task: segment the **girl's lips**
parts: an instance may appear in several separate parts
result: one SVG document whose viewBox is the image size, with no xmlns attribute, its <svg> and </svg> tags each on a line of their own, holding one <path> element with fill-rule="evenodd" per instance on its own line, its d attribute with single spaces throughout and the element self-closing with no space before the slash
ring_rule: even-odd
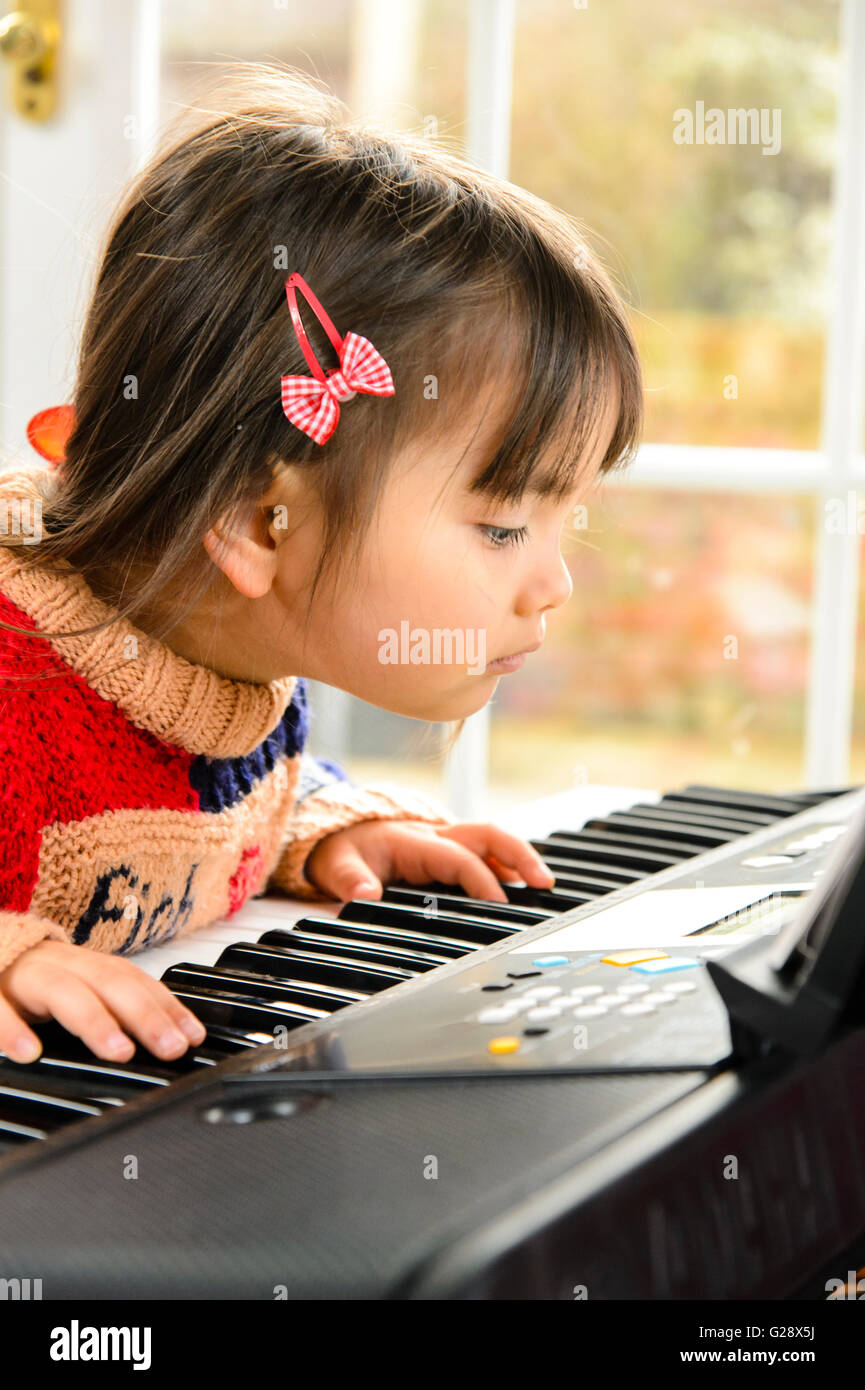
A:
<svg viewBox="0 0 865 1390">
<path fill-rule="evenodd" d="M 518 670 L 524 663 L 527 653 L 520 653 L 515 655 L 497 659 L 488 663 L 486 669 L 490 671 L 512 672 Z"/>
<path fill-rule="evenodd" d="M 543 642 L 539 642 L 519 653 L 496 659 L 487 664 L 486 670 L 509 672 L 518 670 L 524 663 L 526 656 L 539 649 Z"/>
</svg>

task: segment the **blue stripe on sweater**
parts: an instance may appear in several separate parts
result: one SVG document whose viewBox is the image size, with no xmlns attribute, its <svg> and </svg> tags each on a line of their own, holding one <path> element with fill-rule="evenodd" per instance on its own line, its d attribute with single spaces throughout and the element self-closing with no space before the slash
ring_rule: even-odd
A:
<svg viewBox="0 0 865 1390">
<path fill-rule="evenodd" d="M 235 758 L 220 759 L 199 755 L 192 762 L 189 769 L 190 784 L 198 792 L 201 811 L 217 813 L 234 805 L 247 795 L 281 760 L 289 760 L 302 751 L 308 737 L 309 719 L 306 684 L 302 677 L 296 683 L 292 699 L 280 722 L 250 754 Z"/>
</svg>

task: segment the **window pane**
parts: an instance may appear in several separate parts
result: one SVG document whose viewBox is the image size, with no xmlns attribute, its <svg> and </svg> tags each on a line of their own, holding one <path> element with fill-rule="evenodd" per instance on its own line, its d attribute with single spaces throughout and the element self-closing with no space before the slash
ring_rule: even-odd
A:
<svg viewBox="0 0 865 1390">
<path fill-rule="evenodd" d="M 582 8 L 555 0 L 518 0 L 510 178 L 586 222 L 592 242 L 634 303 L 634 323 L 646 369 L 648 416 L 646 438 L 653 441 L 814 448 L 818 445 L 831 184 L 834 150 L 839 4 L 834 0 L 700 0 L 672 5 L 645 4 L 645 0 L 609 0 Z M 747 121 L 726 114 L 754 111 Z"/>
<path fill-rule="evenodd" d="M 492 704 L 491 797 L 494 805 L 515 804 L 586 782 L 669 788 L 686 781 L 718 782 L 744 788 L 793 787 L 801 783 L 809 634 L 815 506 L 811 497 L 689 493 L 610 486 L 589 508 L 586 528 L 572 533 L 565 553 L 575 588 L 569 603 L 549 615 L 545 646 L 517 673 L 501 678 Z"/>
<path fill-rule="evenodd" d="M 307 0 L 286 0 L 279 5 L 252 5 L 247 0 L 162 0 L 162 81 L 163 119 L 169 119 L 179 104 L 185 104 L 230 61 L 271 61 L 296 67 L 323 81 L 357 115 L 381 115 L 393 128 L 422 128 L 430 137 L 445 136 L 457 147 L 464 141 L 467 16 L 464 0 L 402 0 L 398 12 L 400 24 L 395 26 L 393 5 L 356 4 L 354 0 L 316 0 L 313 13 Z M 370 50 L 376 62 L 370 73 Z"/>
<path fill-rule="evenodd" d="M 275 61 L 295 66 L 324 80 L 344 100 L 348 83 L 352 0 L 317 0 L 313 23 L 305 0 L 286 0 L 286 6 L 250 5 L 248 0 L 221 0 L 216 6 L 208 0 L 162 0 L 162 119 L 168 119 L 178 109 L 173 103 L 186 104 L 233 59 L 240 61 Z"/>
</svg>

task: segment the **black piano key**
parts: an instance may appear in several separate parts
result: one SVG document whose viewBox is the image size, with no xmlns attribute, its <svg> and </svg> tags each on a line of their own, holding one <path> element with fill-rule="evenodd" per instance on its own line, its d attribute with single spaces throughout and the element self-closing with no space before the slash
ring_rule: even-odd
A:
<svg viewBox="0 0 865 1390">
<path fill-rule="evenodd" d="M 35 1073 L 31 1072 L 28 1076 L 26 1088 L 30 1089 L 37 1085 L 41 1093 L 60 1099 L 66 1099 L 96 1106 L 100 1111 L 121 1106 L 142 1093 L 140 1088 L 132 1086 L 125 1089 L 116 1083 L 110 1088 L 101 1086 L 92 1078 L 89 1085 L 83 1077 L 53 1075 L 49 1076 L 38 1075 L 38 1080 L 34 1079 Z M 15 1079 L 7 1069 L 0 1067 L 0 1085 L 16 1085 Z"/>
<path fill-rule="evenodd" d="M 733 812 L 725 813 L 694 809 L 686 810 L 661 804 L 635 803 L 626 813 L 637 815 L 644 819 L 657 820 L 659 824 L 686 825 L 692 824 L 710 829 L 731 832 L 731 837 L 749 834 L 755 830 L 775 822 L 776 817 L 750 812 Z"/>
<path fill-rule="evenodd" d="M 819 804 L 823 801 L 840 796 L 852 791 L 861 790 L 862 783 L 856 785 L 826 789 L 815 789 L 784 794 L 791 799 L 801 800 L 804 806 L 811 806 Z"/>
<path fill-rule="evenodd" d="M 39 1068 L 46 1067 L 71 1074 L 80 1070 L 84 1076 L 95 1074 L 95 1068 L 106 1078 L 114 1074 L 138 1085 L 143 1090 L 148 1085 L 176 1079 L 178 1067 L 190 1068 L 194 1064 L 211 1065 L 222 1056 L 214 1057 L 209 1035 L 203 1044 L 189 1049 L 177 1059 L 167 1060 L 157 1057 L 132 1036 L 137 1048 L 128 1061 L 111 1061 L 99 1058 L 81 1039 L 64 1028 L 53 1019 L 30 1025 L 42 1043 L 42 1052 L 34 1063 L 20 1064 L 4 1058 L 4 1065 Z"/>
<path fill-rule="evenodd" d="M 646 878 L 655 871 L 616 865 L 601 864 L 596 860 L 584 859 L 569 845 L 556 847 L 556 852 L 543 852 L 542 857 L 544 862 L 554 874 L 565 873 L 584 882 L 591 891 L 600 888 L 611 891 Z"/>
<path fill-rule="evenodd" d="M 124 1071 L 122 1064 L 102 1063 L 94 1057 L 93 1064 L 81 1063 L 77 1065 L 47 1056 L 43 1055 L 33 1064 L 23 1064 L 4 1060 L 0 1061 L 0 1084 L 19 1085 L 22 1074 L 26 1072 L 30 1080 L 50 1094 L 106 1105 L 120 1105 L 156 1086 L 169 1084 L 169 1078 L 150 1074 L 145 1076 L 141 1070 Z"/>
<path fill-rule="evenodd" d="M 634 848 L 640 851 L 644 847 L 663 854 L 669 854 L 677 860 L 683 860 L 698 855 L 706 848 L 694 840 L 682 841 L 667 836 L 657 831 L 653 834 L 649 833 L 644 836 L 623 830 L 619 831 L 601 820 L 599 828 L 582 827 L 579 833 L 580 838 L 598 844 L 615 852 L 619 848 Z"/>
<path fill-rule="evenodd" d="M 668 853 L 661 853 L 648 848 L 639 850 L 634 847 L 605 845 L 602 840 L 594 841 L 582 836 L 580 832 L 557 830 L 543 840 L 528 841 L 544 859 L 546 855 L 594 861 L 598 864 L 627 867 L 650 874 L 682 862 L 681 856 Z"/>
<path fill-rule="evenodd" d="M 271 1039 L 277 1027 L 296 1027 L 308 1022 L 326 1018 L 349 1001 L 344 1001 L 325 1008 L 298 1004 L 270 1005 L 264 1006 L 250 1001 L 242 996 L 216 990 L 182 986 L 178 983 L 171 986 L 173 992 L 208 1028 L 212 1023 L 221 1028 L 233 1028 L 240 1032 L 266 1035 L 267 1041 Z"/>
<path fill-rule="evenodd" d="M 342 950 L 329 953 L 300 944 L 292 932 L 293 941 L 282 946 L 238 943 L 225 949 L 216 962 L 216 968 L 253 976 L 344 986 L 372 994 L 408 979 L 417 977 L 418 972 L 393 962 L 366 960 L 350 953 L 343 943 Z"/>
<path fill-rule="evenodd" d="M 349 956 L 359 962 L 396 966 L 415 975 L 422 974 L 445 962 L 446 957 L 411 950 L 404 946 L 386 945 L 369 941 L 348 946 L 346 940 L 338 938 L 322 930 L 315 931 L 296 923 L 293 929 L 286 933 L 283 943 L 236 943 L 223 952 L 217 963 L 264 973 L 270 969 L 271 952 L 277 952 L 277 970 L 282 959 L 282 948 L 301 948 L 314 953 L 321 958 Z"/>
<path fill-rule="evenodd" d="M 542 889 L 527 885 L 502 882 L 501 886 L 509 902 L 516 905 L 544 909 L 551 915 L 559 914 L 593 900 L 591 896 L 570 891 L 569 887 L 546 889 Z"/>
<path fill-rule="evenodd" d="M 211 1023 L 207 1025 L 207 1036 L 204 1044 L 195 1049 L 196 1059 L 211 1060 L 214 1064 L 229 1055 L 270 1042 L 272 1034 L 259 1031 L 218 1025 Z"/>
<path fill-rule="evenodd" d="M 445 905 L 446 910 L 481 918 L 486 922 L 522 922 L 523 926 L 545 921 L 559 912 L 565 912 L 591 901 L 591 895 L 581 894 L 562 888 L 534 888 L 522 883 L 503 883 L 499 879 L 499 885 L 508 902 L 492 902 L 490 898 L 472 898 L 456 883 L 430 883 L 414 890 L 399 884 L 399 901 L 416 902 L 420 913 L 432 897 L 440 908 Z M 381 902 L 396 902 L 389 889 L 382 895 Z M 531 912 L 531 922 L 524 922 L 523 916 Z M 447 905 L 453 900 L 453 909 Z M 411 891 L 413 898 L 407 897 Z"/>
<path fill-rule="evenodd" d="M 0 1084 L 0 1117 L 3 1121 L 35 1126 L 49 1133 L 73 1121 L 101 1115 L 107 1107 L 90 1101 L 76 1100 L 68 1096 L 54 1095 L 40 1087 L 31 1073 L 17 1085 Z"/>
<path fill-rule="evenodd" d="M 587 821 L 581 832 L 603 830 L 608 827 L 613 831 L 621 831 L 631 836 L 649 838 L 658 837 L 664 841 L 679 841 L 699 846 L 699 852 L 724 844 L 738 837 L 736 832 L 708 828 L 691 823 L 678 825 L 669 821 L 661 823 L 656 819 L 641 817 L 630 813 L 616 812 L 602 819 L 591 819 Z"/>
<path fill-rule="evenodd" d="M 804 809 L 802 802 L 790 797 L 779 797 L 761 793 L 692 784 L 672 794 L 671 799 L 677 802 L 709 804 L 721 807 L 751 809 L 772 815 L 780 819 L 797 813 Z"/>
<path fill-rule="evenodd" d="M 45 1140 L 48 1136 L 48 1131 L 32 1125 L 22 1124 L 11 1120 L 5 1121 L 0 1114 L 0 1155 L 8 1152 L 33 1140 Z"/>
<path fill-rule="evenodd" d="M 481 949 L 479 944 L 471 943 L 451 937 L 426 933 L 405 928 L 395 928 L 390 926 L 355 923 L 337 918 L 304 918 L 296 925 L 305 926 L 309 923 L 327 925 L 328 932 L 351 943 L 379 942 L 389 945 L 405 944 L 409 948 L 416 946 L 423 951 L 431 951 L 445 959 L 459 958 Z M 278 928 L 267 931 L 260 939 L 260 944 L 284 944 L 285 938 L 291 935 L 290 931 Z"/>
<path fill-rule="evenodd" d="M 164 983 L 174 990 L 176 985 L 192 991 L 199 989 L 205 994 L 216 993 L 247 1001 L 258 1007 L 279 1009 L 296 1007 L 328 1010 L 369 998 L 371 990 L 304 979 L 298 974 L 277 980 L 254 976 L 247 972 L 197 964 L 192 962 L 181 962 L 169 968 L 162 977 Z"/>
<path fill-rule="evenodd" d="M 435 897 L 436 908 L 493 922 L 509 922 L 516 925 L 534 925 L 548 919 L 552 914 L 546 910 L 515 907 L 511 904 L 473 898 L 452 892 L 452 887 L 445 893 L 432 894 L 428 888 L 391 884 L 386 887 L 381 901 L 401 903 L 415 907 L 422 916 L 429 907 L 430 899 Z"/>
<path fill-rule="evenodd" d="M 602 897 L 624 885 L 605 875 L 590 874 L 579 868 L 576 861 L 545 855 L 544 862 L 556 878 L 556 890 L 570 894 L 588 901 Z M 625 882 L 632 882 L 646 877 L 645 872 L 631 874 Z M 552 914 L 546 913 L 544 917 L 547 921 Z"/>
<path fill-rule="evenodd" d="M 395 926 L 405 925 L 414 929 L 429 932 L 431 940 L 439 930 L 446 936 L 487 945 L 519 932 L 521 928 L 515 924 L 501 922 L 493 923 L 472 915 L 441 912 L 427 916 L 411 906 L 379 900 L 358 900 L 347 903 L 340 912 L 339 919 Z"/>
<path fill-rule="evenodd" d="M 426 889 L 427 896 L 433 896 L 440 902 L 447 896 L 458 896 L 471 905 L 472 915 L 483 915 L 485 921 L 502 923 L 502 919 L 493 915 L 496 909 L 509 904 L 517 907 L 544 911 L 550 916 L 561 913 L 591 900 L 586 896 L 555 887 L 551 889 L 540 889 L 520 883 L 499 882 L 508 902 L 504 905 L 484 899 L 473 899 L 456 884 L 431 883 Z"/>
</svg>

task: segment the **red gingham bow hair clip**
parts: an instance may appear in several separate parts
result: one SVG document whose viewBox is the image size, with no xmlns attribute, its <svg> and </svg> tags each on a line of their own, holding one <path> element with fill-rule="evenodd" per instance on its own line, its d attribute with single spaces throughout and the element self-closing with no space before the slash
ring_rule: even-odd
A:
<svg viewBox="0 0 865 1390">
<path fill-rule="evenodd" d="M 55 468 L 64 461 L 66 444 L 74 428 L 74 413 L 71 405 L 62 405 L 49 408 L 39 412 L 31 418 L 27 426 L 28 439 L 33 448 Z"/>
<path fill-rule="evenodd" d="M 319 444 L 324 444 L 334 432 L 341 416 L 339 405 L 353 399 L 358 392 L 386 397 L 395 393 L 391 372 L 385 360 L 368 339 L 351 331 L 341 338 L 327 314 L 300 274 L 295 272 L 290 275 L 285 285 L 292 320 L 302 350 L 313 377 L 289 375 L 281 377 L 281 394 L 283 410 L 289 420 Z M 326 375 L 315 356 L 300 318 L 296 297 L 297 288 L 303 293 L 322 325 L 339 357 L 340 365 Z"/>
</svg>

